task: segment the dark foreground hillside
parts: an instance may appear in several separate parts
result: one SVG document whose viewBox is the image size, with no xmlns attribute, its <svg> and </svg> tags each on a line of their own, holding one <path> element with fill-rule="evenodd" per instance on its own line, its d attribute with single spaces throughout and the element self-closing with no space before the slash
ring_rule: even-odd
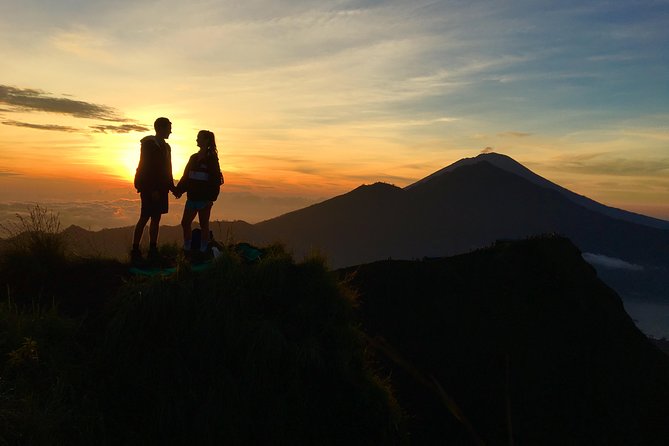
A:
<svg viewBox="0 0 669 446">
<path fill-rule="evenodd" d="M 297 263 L 281 248 L 268 248 L 261 262 L 247 263 L 230 248 L 207 271 L 193 272 L 185 262 L 168 278 L 131 277 L 128 265 L 114 260 L 72 258 L 58 234 L 31 234 L 0 256 L 0 445 L 143 445 L 147 444 L 318 445 L 466 444 L 509 445 L 667 445 L 669 437 L 669 360 L 634 327 L 616 294 L 603 284 L 568 239 L 550 237 L 506 243 L 465 255 L 437 260 L 379 262 L 331 273 L 317 258 Z M 175 255 L 174 247 L 162 246 L 164 255 Z"/>
<path fill-rule="evenodd" d="M 341 270 L 340 277 L 349 279 L 349 285 L 358 290 L 363 328 L 372 337 L 389 373 L 399 402 L 409 415 L 409 428 L 412 444 L 475 444 L 477 436 L 484 444 L 551 445 L 669 445 L 669 358 L 652 345 L 625 313 L 619 297 L 596 277 L 595 271 L 582 258 L 577 248 L 564 238 L 552 237 L 498 244 L 491 248 L 451 258 L 420 261 L 384 261 Z M 452 415 L 455 411 L 445 395 L 451 398 L 471 425 L 471 432 Z"/>
<path fill-rule="evenodd" d="M 210 269 L 196 274 L 184 264 L 170 278 L 140 279 L 128 276 L 128 266 L 114 261 L 69 259 L 54 251 L 51 255 L 35 255 L 28 250 L 4 254 L 0 259 L 0 280 L 4 296 L 0 306 L 0 445 L 91 445 L 207 444 L 346 445 L 399 444 L 403 442 L 401 413 L 385 382 L 370 369 L 362 335 L 354 322 L 352 294 L 338 284 L 319 260 L 310 260 L 297 264 L 280 249 L 272 249 L 260 263 L 246 264 L 231 251 L 220 257 Z"/>
</svg>

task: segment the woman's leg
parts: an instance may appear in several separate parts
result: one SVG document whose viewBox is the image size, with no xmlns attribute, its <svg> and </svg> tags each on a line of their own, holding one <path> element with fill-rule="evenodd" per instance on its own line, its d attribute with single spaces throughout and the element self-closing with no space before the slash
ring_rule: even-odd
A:
<svg viewBox="0 0 669 446">
<path fill-rule="evenodd" d="M 184 212 L 182 217 L 181 224 L 183 230 L 184 246 L 184 250 L 190 250 L 191 239 L 192 235 L 191 225 L 198 211 L 192 209 L 184 208 Z"/>
<path fill-rule="evenodd" d="M 213 203 L 210 204 L 198 211 L 198 217 L 201 230 L 201 249 L 203 250 L 207 248 L 209 240 L 209 221 L 211 210 Z"/>
</svg>

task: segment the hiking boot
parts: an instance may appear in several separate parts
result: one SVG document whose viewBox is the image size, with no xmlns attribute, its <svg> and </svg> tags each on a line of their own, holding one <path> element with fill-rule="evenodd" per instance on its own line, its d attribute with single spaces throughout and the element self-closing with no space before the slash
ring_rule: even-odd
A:
<svg viewBox="0 0 669 446">
<path fill-rule="evenodd" d="M 147 255 L 147 261 L 150 263 L 155 264 L 160 262 L 161 258 L 159 253 L 157 249 L 155 248 L 150 248 Z"/>
<path fill-rule="evenodd" d="M 208 261 L 212 259 L 213 257 L 211 250 L 202 251 L 200 250 L 194 250 L 192 254 L 192 263 L 196 264 L 200 264 Z"/>
<path fill-rule="evenodd" d="M 183 252 L 183 256 L 186 261 L 192 261 L 193 257 L 193 251 L 189 249 L 185 249 L 181 252 Z"/>
<path fill-rule="evenodd" d="M 142 264 L 144 260 L 141 251 L 138 249 L 132 249 L 130 253 L 130 258 L 131 264 L 136 265 Z"/>
</svg>

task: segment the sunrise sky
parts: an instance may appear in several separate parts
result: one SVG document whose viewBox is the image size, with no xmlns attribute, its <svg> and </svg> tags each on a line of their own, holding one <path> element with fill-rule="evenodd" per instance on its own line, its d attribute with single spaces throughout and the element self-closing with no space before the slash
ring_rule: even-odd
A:
<svg viewBox="0 0 669 446">
<path fill-rule="evenodd" d="M 179 177 L 189 155 L 197 150 L 195 139 L 198 128 L 216 133 L 226 184 L 214 209 L 214 219 L 258 221 L 382 180 L 403 187 L 457 160 L 491 150 L 507 154 L 549 180 L 606 204 L 669 219 L 669 1 L 340 1 L 270 0 L 225 1 L 127 0 L 0 0 L 0 219 L 25 210 L 28 203 L 40 203 L 59 213 L 64 225 L 75 224 L 92 229 L 130 225 L 135 223 L 140 207 L 131 182 L 139 154 L 139 139 L 151 133 L 154 118 L 167 115 L 173 123 L 172 147 L 175 176 Z M 174 202 L 165 223 L 177 224 L 184 199 Z"/>
</svg>

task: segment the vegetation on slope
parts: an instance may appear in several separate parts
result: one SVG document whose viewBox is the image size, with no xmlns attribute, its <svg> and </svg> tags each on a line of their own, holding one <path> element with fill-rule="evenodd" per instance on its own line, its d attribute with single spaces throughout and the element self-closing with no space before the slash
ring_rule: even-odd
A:
<svg viewBox="0 0 669 446">
<path fill-rule="evenodd" d="M 205 271 L 195 272 L 183 261 L 172 276 L 146 279 L 130 276 L 128 265 L 114 260 L 72 258 L 52 221 L 37 214 L 22 222 L 25 230 L 5 244 L 0 259 L 0 444 L 347 444 L 627 444 L 664 445 L 669 435 L 665 414 L 669 408 L 669 360 L 636 329 L 615 294 L 601 282 L 575 246 L 562 237 L 547 237 L 511 242 L 456 257 L 418 261 L 383 261 L 331 273 L 317 257 L 297 264 L 280 246 L 269 247 L 261 261 L 248 264 L 230 248 Z M 380 352 L 373 369 L 366 349 Z M 175 246 L 162 246 L 162 250 L 174 254 Z M 392 384 L 378 376 L 392 376 Z"/>
<path fill-rule="evenodd" d="M 385 382 L 374 373 L 364 349 L 363 338 L 353 319 L 354 295 L 334 279 L 318 258 L 297 263 L 279 247 L 272 247 L 260 262 L 248 265 L 232 251 L 227 251 L 207 270 L 198 274 L 182 263 L 172 276 L 141 280 L 127 275 L 127 266 L 115 261 L 72 259 L 54 242 L 54 251 L 28 244 L 5 250 L 0 257 L 0 280 L 4 294 L 0 308 L 0 444 L 364 444 L 395 444 L 403 442 L 401 413 Z"/>
</svg>

